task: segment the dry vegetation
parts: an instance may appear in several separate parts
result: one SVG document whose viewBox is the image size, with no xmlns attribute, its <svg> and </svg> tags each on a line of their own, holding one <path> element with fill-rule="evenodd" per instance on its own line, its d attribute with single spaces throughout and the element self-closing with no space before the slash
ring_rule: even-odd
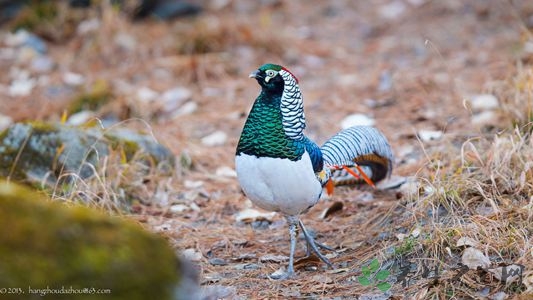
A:
<svg viewBox="0 0 533 300">
<path fill-rule="evenodd" d="M 387 294 L 393 299 L 465 299 L 505 293 L 510 297 L 527 300 L 533 293 L 533 111 L 533 54 L 519 50 L 533 40 L 525 18 L 533 16 L 533 7 L 525 2 L 475 1 L 469 4 L 420 1 L 420 6 L 407 4 L 407 11 L 395 18 L 379 18 L 379 10 L 392 1 L 380 1 L 373 5 L 349 3 L 330 5 L 317 1 L 302 3 L 247 4 L 243 1 L 230 1 L 221 8 L 210 8 L 197 18 L 165 22 L 130 23 L 124 16 L 104 4 L 99 9 L 102 26 L 89 37 L 74 37 L 67 42 L 51 46 L 50 52 L 65 67 L 86 75 L 88 87 L 97 80 L 108 80 L 114 88 L 113 102 L 99 112 L 148 120 L 118 125 L 130 127 L 139 123 L 172 149 L 181 161 L 174 175 L 151 171 L 134 159 L 125 164 L 119 151 L 103 162 L 105 168 L 92 180 L 76 180 L 72 191 L 58 187 L 52 194 L 58 199 L 84 202 L 117 212 L 124 202 L 133 203 L 126 215 L 145 224 L 147 228 L 165 235 L 177 251 L 188 249 L 201 254 L 198 260 L 201 284 L 213 293 L 239 299 L 333 298 L 348 299 L 363 295 L 381 294 L 377 288 L 360 285 L 361 267 L 376 257 L 391 273 L 392 288 Z M 283 217 L 275 216 L 272 222 L 235 222 L 235 215 L 252 205 L 242 194 L 235 178 L 215 174 L 217 169 L 233 165 L 234 148 L 247 111 L 259 88 L 245 76 L 258 65 L 269 61 L 282 63 L 298 74 L 305 99 L 309 135 L 320 142 L 335 132 L 342 118 L 356 111 L 372 115 L 390 140 L 397 154 L 396 174 L 412 178 L 400 191 L 376 191 L 346 187 L 338 188 L 333 199 L 323 201 L 304 217 L 306 224 L 317 232 L 318 240 L 337 247 L 332 259 L 338 270 L 327 270 L 315 259 L 303 259 L 297 265 L 298 278 L 279 282 L 266 277 L 287 262 L 274 258 L 265 260 L 266 255 L 288 255 L 288 243 Z M 176 118 L 158 117 L 159 109 L 135 100 L 135 87 L 147 86 L 159 91 L 178 85 L 189 87 L 199 110 Z M 487 271 L 470 271 L 459 279 L 454 278 L 465 247 L 456 245 L 460 238 L 467 238 L 491 261 L 491 267 L 507 264 L 524 264 L 523 280 L 504 285 Z M 58 119 L 72 95 L 50 101 L 37 90 L 30 101 L 23 103 L 8 102 L 1 112 L 23 120 L 34 114 L 31 107 L 36 102 L 48 107 L 37 114 L 39 118 Z M 500 99 L 495 117 L 484 125 L 472 124 L 468 96 L 488 92 Z M 200 138 L 217 129 L 225 131 L 229 138 L 223 146 L 205 147 Z M 125 49 L 107 41 L 121 32 L 136 38 L 136 49 Z M 438 141 L 421 141 L 415 133 L 421 129 L 443 130 L 446 134 Z M 412 280 L 408 286 L 393 282 L 400 275 L 402 262 L 410 264 Z M 384 73 L 392 74 L 393 88 L 379 91 L 380 77 Z M 343 208 L 322 220 L 319 215 L 336 201 L 343 203 Z M 424 266 L 437 267 L 439 278 L 423 278 Z M 51 85 L 60 81 L 60 69 L 49 75 Z M 156 77 L 154 69 L 166 71 L 170 76 Z M 364 99 L 374 99 L 374 105 L 366 105 Z"/>
</svg>

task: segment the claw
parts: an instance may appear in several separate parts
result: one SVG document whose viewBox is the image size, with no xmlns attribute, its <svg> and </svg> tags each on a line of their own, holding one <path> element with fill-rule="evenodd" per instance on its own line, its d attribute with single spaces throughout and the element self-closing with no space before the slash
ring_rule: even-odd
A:
<svg viewBox="0 0 533 300">
<path fill-rule="evenodd" d="M 308 233 L 305 227 L 302 222 L 303 221 L 299 221 L 300 228 L 301 228 L 308 245 L 307 251 L 309 255 L 310 250 L 316 254 L 318 258 L 331 268 L 335 269 L 332 263 L 319 251 L 318 247 L 329 250 L 332 248 L 316 242 L 312 236 Z"/>
</svg>

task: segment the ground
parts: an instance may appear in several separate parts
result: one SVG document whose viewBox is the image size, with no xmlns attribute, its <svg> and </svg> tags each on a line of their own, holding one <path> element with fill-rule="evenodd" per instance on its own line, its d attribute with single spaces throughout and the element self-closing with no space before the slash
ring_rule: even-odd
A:
<svg viewBox="0 0 533 300">
<path fill-rule="evenodd" d="M 96 115 L 102 118 L 111 115 L 127 121 L 119 125 L 149 131 L 183 161 L 175 176 L 161 179 L 152 198 L 137 206 L 130 216 L 145 224 L 147 228 L 165 235 L 178 252 L 185 250 L 198 262 L 201 285 L 238 299 L 335 298 L 341 299 L 380 293 L 377 287 L 363 286 L 357 279 L 366 263 L 375 258 L 399 270 L 397 263 L 403 255 L 414 267 L 412 284 L 394 283 L 387 295 L 395 299 L 456 297 L 493 296 L 500 292 L 517 297 L 527 288 L 524 284 L 507 287 L 473 278 L 453 279 L 461 251 L 455 243 L 462 234 L 450 235 L 450 241 L 439 243 L 434 236 L 435 213 L 415 201 L 432 201 L 426 190 L 414 193 L 408 189 L 377 191 L 368 188 L 338 187 L 333 198 L 322 201 L 302 217 L 306 225 L 316 231 L 317 239 L 338 250 L 332 259 L 338 270 L 329 270 L 312 260 L 300 262 L 296 278 L 283 281 L 270 280 L 267 276 L 285 265 L 289 247 L 286 223 L 279 214 L 270 221 L 236 222 L 236 215 L 247 208 L 254 208 L 242 193 L 236 179 L 228 170 L 233 169 L 235 148 L 246 116 L 260 88 L 247 74 L 268 62 L 283 64 L 298 77 L 305 102 L 308 136 L 320 143 L 338 131 L 344 118 L 357 112 L 371 117 L 388 138 L 396 157 L 393 174 L 438 187 L 443 175 L 463 172 L 453 163 L 464 158 L 481 157 L 498 149 L 492 143 L 494 135 L 514 130 L 512 115 L 522 107 L 505 86 L 531 68 L 532 49 L 533 5 L 527 1 L 431 1 L 419 0 L 371 1 L 231 1 L 202 1 L 204 9 L 199 15 L 168 21 L 147 20 L 135 22 L 104 5 L 86 17 L 100 19 L 100 25 L 91 32 L 47 43 L 49 56 L 57 65 L 43 74 L 32 70 L 29 77 L 39 79 L 29 95 L 9 95 L 9 86 L 20 71 L 31 67 L 21 58 L 0 60 L 4 73 L 0 75 L 2 102 L 0 112 L 16 121 L 32 119 L 59 120 L 73 98 L 101 81 L 108 82 L 113 95 L 111 101 L 97 110 Z M 195 109 L 177 114 L 158 101 L 162 93 L 176 87 L 184 88 L 190 94 L 189 105 Z M 498 263 L 525 263 L 533 254 L 509 250 L 508 255 L 491 248 L 480 250 L 499 258 Z M 425 259 L 439 266 L 440 281 L 420 276 Z M 84 83 L 74 87 L 64 85 L 66 72 L 82 74 Z M 496 109 L 479 105 L 479 95 L 495 96 L 499 101 Z M 344 208 L 323 219 L 320 214 L 336 202 L 341 202 Z M 468 217 L 492 221 L 495 216 L 479 213 Z M 218 130 L 223 136 L 210 142 L 203 139 Z M 465 143 L 488 140 L 483 150 Z M 456 205 L 466 210 L 470 202 L 460 191 L 456 192 L 466 201 Z M 156 93 L 155 99 L 141 96 L 143 88 Z M 528 220 L 522 236 L 531 237 L 532 229 Z M 526 238 L 516 249 L 528 249 L 532 243 Z M 424 138 L 423 130 L 438 135 L 435 139 Z M 296 254 L 301 257 L 305 254 L 301 243 Z M 497 199 L 497 207 L 506 205 Z M 450 257 L 443 256 L 450 247 Z"/>
</svg>

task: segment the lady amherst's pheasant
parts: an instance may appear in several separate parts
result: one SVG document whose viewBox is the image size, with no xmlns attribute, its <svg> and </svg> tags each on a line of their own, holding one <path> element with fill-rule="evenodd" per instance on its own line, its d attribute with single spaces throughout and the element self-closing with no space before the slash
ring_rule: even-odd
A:
<svg viewBox="0 0 533 300">
<path fill-rule="evenodd" d="M 327 265 L 332 267 L 331 262 L 321 254 L 318 248 L 331 249 L 314 241 L 313 237 L 309 234 L 298 217 L 317 203 L 325 185 L 328 189 L 332 186 L 331 175 L 334 170 L 344 169 L 357 178 L 361 177 L 370 185 L 391 175 L 393 160 L 391 149 L 385 137 L 376 128 L 364 126 L 356 126 L 341 131 L 320 147 L 303 134 L 306 126 L 302 97 L 296 77 L 286 68 L 273 64 L 266 64 L 250 74 L 250 78 L 255 78 L 261 87 L 261 92 L 255 101 L 243 129 L 236 151 L 235 163 L 238 180 L 244 192 L 253 203 L 266 210 L 279 212 L 285 216 L 289 224 L 290 242 L 290 252 L 288 270 L 280 278 L 291 277 L 294 273 L 294 257 L 297 235 L 297 228 L 299 224 L 307 242 L 307 246 Z"/>
</svg>

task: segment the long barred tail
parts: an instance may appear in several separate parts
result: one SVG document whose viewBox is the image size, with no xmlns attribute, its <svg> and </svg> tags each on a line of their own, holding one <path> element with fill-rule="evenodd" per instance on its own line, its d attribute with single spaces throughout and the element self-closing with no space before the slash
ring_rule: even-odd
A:
<svg viewBox="0 0 533 300">
<path fill-rule="evenodd" d="M 386 138 L 380 131 L 373 127 L 365 126 L 354 126 L 341 131 L 324 143 L 321 149 L 325 165 L 332 168 L 346 166 L 350 168 L 355 174 L 360 174 L 359 169 L 355 168 L 357 165 L 373 182 L 377 182 L 391 175 L 394 160 L 391 148 Z M 349 176 L 347 170 L 342 170 L 332 172 L 332 179 L 335 185 L 346 184 L 354 181 L 355 177 Z"/>
</svg>

